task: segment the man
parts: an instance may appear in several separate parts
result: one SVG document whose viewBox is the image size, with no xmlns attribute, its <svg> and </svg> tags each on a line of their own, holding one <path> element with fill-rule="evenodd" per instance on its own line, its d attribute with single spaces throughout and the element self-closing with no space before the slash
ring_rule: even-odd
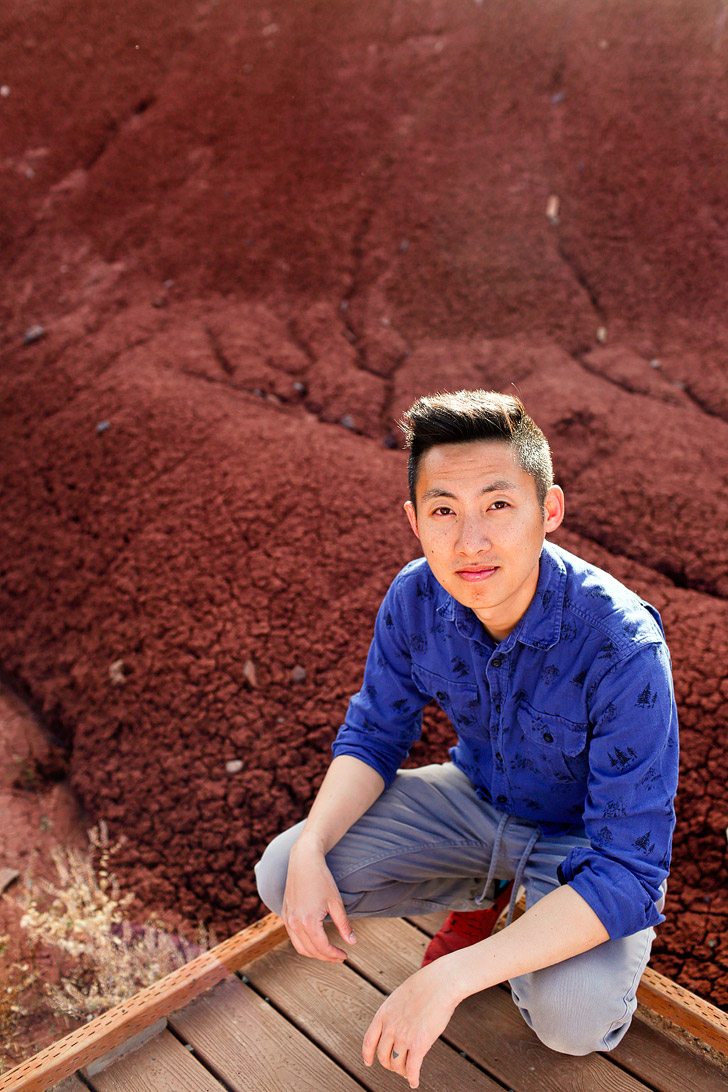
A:
<svg viewBox="0 0 728 1092">
<path fill-rule="evenodd" d="M 359 915 L 401 915 L 450 909 L 447 926 L 429 946 L 425 964 L 386 999 L 366 1032 L 362 1055 L 418 1084 L 422 1059 L 464 997 L 506 980 L 525 1020 L 548 1047 L 575 1055 L 614 1048 L 627 1030 L 636 1004 L 635 994 L 661 914 L 670 855 L 677 773 L 677 724 L 668 651 L 657 612 L 605 573 L 545 541 L 564 519 L 564 497 L 553 477 L 548 443 L 518 399 L 492 392 L 464 391 L 421 398 L 405 415 L 410 497 L 404 508 L 425 555 L 396 576 L 378 613 L 361 691 L 353 697 L 333 748 L 334 757 L 307 820 L 273 841 L 256 868 L 262 901 L 281 914 L 298 953 L 323 960 L 342 961 L 346 953 L 328 941 L 322 923 L 329 916 L 346 944 L 356 943 L 349 918 Z M 399 769 L 421 728 L 421 709 L 433 698 L 448 713 L 458 736 L 449 763 L 404 771 Z M 526 913 L 492 936 L 486 906 L 508 882 L 526 888 Z"/>
</svg>

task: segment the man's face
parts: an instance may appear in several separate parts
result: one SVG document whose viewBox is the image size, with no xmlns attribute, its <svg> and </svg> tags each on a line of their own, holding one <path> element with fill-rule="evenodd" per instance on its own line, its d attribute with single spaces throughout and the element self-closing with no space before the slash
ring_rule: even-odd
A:
<svg viewBox="0 0 728 1092">
<path fill-rule="evenodd" d="M 420 461 L 416 488 L 417 508 L 406 501 L 406 513 L 436 580 L 460 603 L 472 609 L 496 642 L 505 638 L 524 614 L 536 590 L 539 573 L 539 560 L 545 533 L 555 530 L 562 523 L 564 508 L 563 491 L 554 485 L 545 496 L 545 512 L 538 503 L 535 480 L 520 467 L 514 447 L 502 441 L 478 441 L 469 443 L 436 446 L 427 451 Z"/>
</svg>

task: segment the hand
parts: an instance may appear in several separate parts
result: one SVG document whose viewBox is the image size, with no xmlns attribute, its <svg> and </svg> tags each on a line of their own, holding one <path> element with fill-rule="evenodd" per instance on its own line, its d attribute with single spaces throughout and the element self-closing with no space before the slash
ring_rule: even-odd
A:
<svg viewBox="0 0 728 1092">
<path fill-rule="evenodd" d="M 445 1029 L 460 998 L 452 987 L 452 979 L 447 966 L 447 956 L 418 971 L 398 987 L 379 1008 L 364 1037 L 362 1056 L 368 1066 L 372 1064 L 376 1056 L 382 1066 L 406 1078 L 411 1088 L 418 1088 L 421 1065 L 426 1053 Z"/>
<path fill-rule="evenodd" d="M 340 894 L 325 861 L 325 856 L 317 841 L 303 834 L 291 852 L 286 886 L 281 916 L 295 950 L 302 955 L 330 962 L 344 962 L 347 954 L 330 942 L 324 929 L 323 923 L 328 914 L 344 941 L 350 945 L 357 942 L 346 914 Z"/>
</svg>

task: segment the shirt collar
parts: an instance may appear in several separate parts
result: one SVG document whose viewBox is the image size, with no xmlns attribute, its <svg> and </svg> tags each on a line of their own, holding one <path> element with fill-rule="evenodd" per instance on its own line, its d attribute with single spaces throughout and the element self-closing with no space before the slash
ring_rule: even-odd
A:
<svg viewBox="0 0 728 1092">
<path fill-rule="evenodd" d="M 567 577 L 566 568 L 555 547 L 549 542 L 544 542 L 540 560 L 538 584 L 532 600 L 522 618 L 502 644 L 510 648 L 517 641 L 534 648 L 549 649 L 557 643 L 560 636 Z M 462 637 L 482 640 L 485 633 L 484 628 L 472 610 L 464 606 L 443 590 L 444 600 L 436 610 L 444 620 L 453 622 Z"/>
</svg>

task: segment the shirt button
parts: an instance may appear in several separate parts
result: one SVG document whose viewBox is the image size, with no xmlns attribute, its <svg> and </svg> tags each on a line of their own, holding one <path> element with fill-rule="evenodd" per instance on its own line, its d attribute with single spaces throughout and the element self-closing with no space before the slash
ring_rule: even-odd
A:
<svg viewBox="0 0 728 1092">
<path fill-rule="evenodd" d="M 496 799 L 498 804 L 504 804 L 507 802 L 507 798 L 505 795 L 501 794 L 502 795 L 498 795 Z"/>
<path fill-rule="evenodd" d="M 502 665 L 503 661 L 501 657 L 496 657 L 491 661 L 492 665 L 494 668 L 498 668 Z"/>
<path fill-rule="evenodd" d="M 554 742 L 553 741 L 553 736 L 550 732 L 545 732 L 543 735 L 543 739 L 548 743 Z"/>
<path fill-rule="evenodd" d="M 501 705 L 500 703 L 496 703 L 495 708 L 497 713 L 500 714 L 501 710 Z"/>
</svg>

